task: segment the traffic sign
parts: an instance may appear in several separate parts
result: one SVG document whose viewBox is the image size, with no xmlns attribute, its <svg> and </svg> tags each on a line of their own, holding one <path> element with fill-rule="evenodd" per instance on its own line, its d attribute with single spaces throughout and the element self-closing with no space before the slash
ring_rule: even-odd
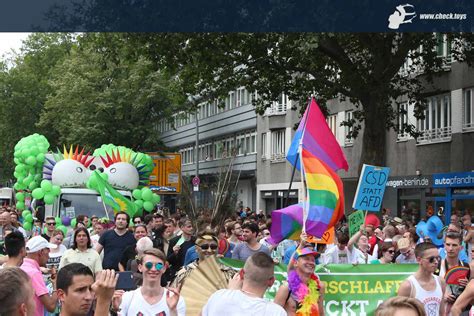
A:
<svg viewBox="0 0 474 316">
<path fill-rule="evenodd" d="M 194 186 L 199 186 L 200 182 L 200 178 L 197 176 L 195 176 L 192 180 L 193 187 Z"/>
</svg>

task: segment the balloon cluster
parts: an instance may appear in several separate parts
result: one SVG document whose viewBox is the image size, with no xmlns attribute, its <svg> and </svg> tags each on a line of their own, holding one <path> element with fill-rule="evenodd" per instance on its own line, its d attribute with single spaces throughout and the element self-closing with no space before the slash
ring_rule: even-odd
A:
<svg viewBox="0 0 474 316">
<path fill-rule="evenodd" d="M 17 180 L 13 188 L 17 191 L 31 191 L 39 187 L 42 176 L 42 169 L 45 158 L 45 154 L 47 153 L 49 147 L 49 143 L 44 136 L 36 133 L 23 138 L 15 145 L 14 152 L 14 161 L 16 165 L 14 173 L 14 176 Z M 28 193 L 20 192 L 16 194 L 17 201 L 16 208 L 20 210 L 25 210 L 25 197 L 29 195 Z"/>
<path fill-rule="evenodd" d="M 152 211 L 155 207 L 155 205 L 159 203 L 160 201 L 160 196 L 154 193 L 153 193 L 151 189 L 147 187 L 143 187 L 142 189 L 137 189 L 133 190 L 132 194 L 135 200 L 134 202 L 137 206 L 138 210 L 139 210 L 137 215 L 141 215 L 143 211 L 143 209 L 148 212 Z"/>
<path fill-rule="evenodd" d="M 32 196 L 36 199 L 43 199 L 45 203 L 46 204 L 50 205 L 54 203 L 54 201 L 55 197 L 59 196 L 60 192 L 61 192 L 60 187 L 56 185 L 52 185 L 52 183 L 48 180 L 42 180 L 39 188 L 34 189 L 32 192 Z"/>
<path fill-rule="evenodd" d="M 95 173 L 93 173 L 89 178 L 86 184 L 86 187 L 90 189 L 98 191 L 98 184 L 97 182 Z M 106 181 L 108 181 L 108 175 L 105 173 L 100 173 L 100 171 L 96 171 L 99 173 L 100 177 L 104 179 Z"/>
</svg>

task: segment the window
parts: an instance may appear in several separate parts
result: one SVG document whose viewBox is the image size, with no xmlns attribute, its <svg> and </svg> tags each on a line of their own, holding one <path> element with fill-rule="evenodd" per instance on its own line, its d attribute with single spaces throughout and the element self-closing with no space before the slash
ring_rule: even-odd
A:
<svg viewBox="0 0 474 316">
<path fill-rule="evenodd" d="M 463 130 L 466 131 L 474 131 L 474 113 L 473 109 L 474 99 L 474 88 L 469 88 L 471 89 L 466 89 L 463 94 Z"/>
<path fill-rule="evenodd" d="M 408 124 L 408 103 L 402 103 L 397 105 L 397 111 L 398 115 L 397 128 L 398 129 L 397 140 L 407 140 L 409 136 L 410 135 L 403 130 Z"/>
<path fill-rule="evenodd" d="M 285 94 L 281 94 L 278 101 L 272 103 L 270 107 L 268 108 L 267 113 L 268 115 L 272 115 L 285 114 L 287 109 L 288 103 L 288 98 Z"/>
<path fill-rule="evenodd" d="M 238 156 L 243 155 L 254 153 L 256 153 L 256 131 L 250 131 L 240 134 L 239 133 L 236 137 L 236 148 L 237 152 L 236 153 Z"/>
<path fill-rule="evenodd" d="M 209 161 L 213 159 L 213 147 L 211 142 L 209 142 L 199 146 L 200 149 L 199 156 L 200 161 Z"/>
<path fill-rule="evenodd" d="M 268 134 L 264 133 L 261 135 L 262 137 L 261 145 L 262 159 L 266 159 L 268 154 L 267 151 L 267 135 Z"/>
<path fill-rule="evenodd" d="M 329 115 L 326 119 L 326 121 L 334 136 L 337 138 L 337 114 L 332 114 L 334 115 Z"/>
<path fill-rule="evenodd" d="M 182 155 L 182 164 L 185 165 L 194 163 L 194 156 L 195 152 L 194 151 L 194 147 L 187 147 L 180 150 L 179 151 Z"/>
<path fill-rule="evenodd" d="M 345 146 L 349 146 L 353 145 L 353 139 L 349 134 L 353 131 L 353 127 L 351 126 L 345 126 L 345 136 L 346 134 L 345 141 Z M 345 121 L 348 122 L 352 120 L 353 120 L 353 111 L 346 111 L 345 114 Z"/>
<path fill-rule="evenodd" d="M 439 96 L 434 96 L 427 99 L 427 107 L 424 112 L 425 116 L 424 120 L 418 120 L 418 130 L 424 133 L 418 139 L 418 143 L 424 143 L 446 141 L 451 140 L 451 100 L 450 95 L 441 95 Z"/>
<path fill-rule="evenodd" d="M 271 157 L 270 157 L 272 161 L 281 161 L 285 159 L 286 148 L 285 145 L 285 129 L 280 129 L 282 130 L 276 130 L 271 133 L 272 138 L 272 142 L 271 149 L 272 147 Z"/>
<path fill-rule="evenodd" d="M 222 158 L 223 148 L 223 144 L 222 140 L 219 140 L 214 142 L 214 147 L 215 159 L 220 159 Z"/>
<path fill-rule="evenodd" d="M 247 91 L 244 87 L 237 89 L 236 101 L 236 105 L 237 107 L 249 104 L 249 100 Z"/>
<path fill-rule="evenodd" d="M 446 34 L 437 33 L 436 36 L 436 42 L 437 40 L 436 49 L 435 47 L 436 51 L 438 57 L 444 59 L 444 61 L 449 63 L 452 62 L 452 55 L 451 50 L 452 44 L 450 40 L 449 41 Z"/>
</svg>

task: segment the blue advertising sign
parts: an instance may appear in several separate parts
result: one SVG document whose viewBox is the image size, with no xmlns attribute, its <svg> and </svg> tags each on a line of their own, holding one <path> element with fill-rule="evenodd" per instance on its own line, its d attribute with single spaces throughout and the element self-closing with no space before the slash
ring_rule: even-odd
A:
<svg viewBox="0 0 474 316">
<path fill-rule="evenodd" d="M 474 172 L 465 172 L 461 173 L 451 173 L 433 174 L 433 187 L 474 187 Z"/>
<path fill-rule="evenodd" d="M 380 211 L 384 193 L 390 170 L 388 167 L 381 167 L 364 164 L 361 173 L 353 204 L 354 209 L 373 211 Z"/>
</svg>

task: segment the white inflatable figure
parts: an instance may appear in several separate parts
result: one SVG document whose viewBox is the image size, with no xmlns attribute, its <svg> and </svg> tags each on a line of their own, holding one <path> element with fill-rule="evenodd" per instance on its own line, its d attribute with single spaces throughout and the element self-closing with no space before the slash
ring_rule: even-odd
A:
<svg viewBox="0 0 474 316">
<path fill-rule="evenodd" d="M 416 12 L 407 12 L 406 13 L 405 8 L 414 8 L 414 6 L 409 4 L 403 4 L 405 5 L 400 5 L 396 7 L 396 9 L 393 14 L 390 15 L 388 20 L 389 22 L 388 28 L 393 29 L 398 29 L 400 25 L 400 24 L 411 23 L 412 23 L 412 21 L 416 16 Z M 409 18 L 406 21 L 405 18 Z"/>
<path fill-rule="evenodd" d="M 51 180 L 53 185 L 57 185 L 61 187 L 85 187 L 88 180 L 91 174 L 91 172 L 88 167 L 94 159 L 89 153 L 84 155 L 84 149 L 79 154 L 77 145 L 74 153 L 71 145 L 69 152 L 64 148 L 64 154 L 59 153 L 54 155 L 54 160 L 47 158 L 46 159 L 48 163 L 43 167 L 43 179 Z"/>
<path fill-rule="evenodd" d="M 108 181 L 113 187 L 126 190 L 135 190 L 141 183 L 140 181 L 141 169 L 144 165 L 137 167 L 140 162 L 135 160 L 138 155 L 134 154 L 132 159 L 132 150 L 125 151 L 121 154 L 119 149 L 112 150 L 111 156 L 107 153 L 105 157 L 101 156 L 104 167 L 104 171 L 108 176 Z"/>
</svg>

